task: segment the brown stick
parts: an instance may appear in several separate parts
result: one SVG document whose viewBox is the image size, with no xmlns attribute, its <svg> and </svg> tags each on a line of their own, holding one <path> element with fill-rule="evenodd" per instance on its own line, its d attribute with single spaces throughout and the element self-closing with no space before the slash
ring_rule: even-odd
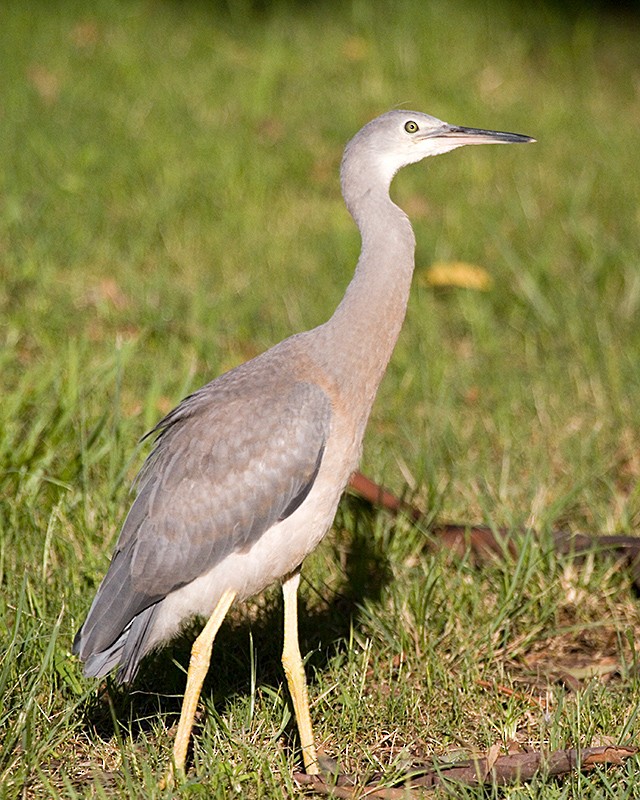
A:
<svg viewBox="0 0 640 800">
<path fill-rule="evenodd" d="M 360 472 L 356 472 L 351 477 L 349 484 L 352 490 L 373 505 L 382 507 L 396 515 L 401 512 L 403 512 L 416 521 L 424 515 L 415 507 L 397 497 L 384 487 L 376 483 Z"/>
<path fill-rule="evenodd" d="M 443 523 L 432 528 L 432 533 L 439 539 L 436 546 L 462 554 L 469 548 L 481 561 L 490 556 L 502 556 L 506 549 L 513 555 L 517 555 L 517 548 L 510 531 L 506 529 L 494 530 L 486 526 Z M 575 534 L 565 531 L 553 531 L 552 536 L 556 550 L 560 553 L 581 556 L 593 550 L 611 553 L 630 569 L 635 587 L 640 591 L 640 537 L 624 535 L 601 535 Z M 416 523 L 424 518 L 424 514 L 415 506 L 399 498 L 358 471 L 351 478 L 350 487 L 354 492 L 373 505 L 382 507 L 395 516 L 403 513 Z"/>
<path fill-rule="evenodd" d="M 422 790 L 445 785 L 452 782 L 468 785 L 506 785 L 530 780 L 538 774 L 545 776 L 560 776 L 579 771 L 589 771 L 599 764 L 620 765 L 638 752 L 636 748 L 620 746 L 603 746 L 590 748 L 561 750 L 548 753 L 518 753 L 501 756 L 494 760 L 486 756 L 459 762 L 454 765 L 438 766 L 435 760 L 433 766 L 420 769 L 420 774 L 416 775 L 417 770 L 407 774 L 400 787 L 383 787 L 381 778 L 375 778 L 365 784 L 358 784 L 354 775 L 341 775 L 328 777 L 296 773 L 293 777 L 299 784 L 311 788 L 315 793 L 342 798 L 366 797 L 393 800 L 407 797 L 410 790 Z"/>
<path fill-rule="evenodd" d="M 536 698 L 532 696 L 518 691 L 506 686 L 485 680 L 478 679 L 474 682 L 479 686 L 486 689 L 492 689 L 509 697 L 514 697 L 519 699 L 538 709 L 546 710 L 544 702 L 540 698 Z"/>
</svg>

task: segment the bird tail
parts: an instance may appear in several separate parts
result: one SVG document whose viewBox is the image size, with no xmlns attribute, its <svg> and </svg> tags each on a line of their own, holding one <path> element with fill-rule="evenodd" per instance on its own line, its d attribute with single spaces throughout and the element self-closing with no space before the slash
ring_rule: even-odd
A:
<svg viewBox="0 0 640 800">
<path fill-rule="evenodd" d="M 103 677 L 119 666 L 115 679 L 118 684 L 129 684 L 134 680 L 143 659 L 154 646 L 150 641 L 151 625 L 157 606 L 156 603 L 138 614 L 113 643 L 103 649 L 93 651 L 91 647 L 91 637 L 86 635 L 87 621 L 75 636 L 72 652 L 85 662 L 83 673 L 87 677 Z"/>
</svg>

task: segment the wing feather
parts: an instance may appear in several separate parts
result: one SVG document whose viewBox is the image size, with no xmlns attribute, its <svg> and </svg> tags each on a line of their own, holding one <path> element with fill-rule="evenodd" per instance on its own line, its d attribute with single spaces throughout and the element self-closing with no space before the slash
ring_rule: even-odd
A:
<svg viewBox="0 0 640 800">
<path fill-rule="evenodd" d="M 329 432 L 331 409 L 329 397 L 319 386 L 305 381 L 283 381 L 283 390 L 274 392 L 273 377 L 256 381 L 255 372 L 248 381 L 242 367 L 222 376 L 185 400 L 156 427 L 157 441 L 137 480 L 137 495 L 123 526 L 108 573 L 101 584 L 86 621 L 73 646 L 83 659 L 112 646 L 139 613 L 211 569 L 231 552 L 248 548 L 269 528 L 295 511 L 307 496 L 318 473 Z"/>
</svg>

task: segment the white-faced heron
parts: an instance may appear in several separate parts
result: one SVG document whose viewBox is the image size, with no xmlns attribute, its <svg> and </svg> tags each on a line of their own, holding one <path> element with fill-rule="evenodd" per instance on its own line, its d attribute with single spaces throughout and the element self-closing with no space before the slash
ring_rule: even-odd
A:
<svg viewBox="0 0 640 800">
<path fill-rule="evenodd" d="M 184 699 L 174 747 L 172 769 L 182 774 L 199 696 L 210 661 L 213 640 L 231 604 L 257 594 L 274 581 L 282 580 L 284 599 L 284 644 L 282 660 L 293 702 L 305 767 L 310 774 L 318 771 L 303 664 L 298 644 L 297 595 L 301 564 L 331 526 L 341 494 L 360 457 L 363 434 L 379 384 L 394 348 L 405 315 L 414 265 L 415 238 L 408 217 L 389 197 L 391 179 L 401 167 L 464 145 L 530 142 L 530 136 L 454 126 L 421 112 L 394 110 L 371 121 L 347 144 L 341 166 L 342 195 L 361 233 L 362 248 L 355 274 L 333 316 L 321 326 L 293 336 L 216 379 L 182 401 L 155 427 L 156 443 L 137 480 L 137 496 L 124 523 L 111 563 L 73 645 L 87 676 L 103 676 L 118 666 L 116 681 L 130 683 L 145 655 L 173 637 L 195 614 L 209 619 L 193 645 Z"/>
</svg>

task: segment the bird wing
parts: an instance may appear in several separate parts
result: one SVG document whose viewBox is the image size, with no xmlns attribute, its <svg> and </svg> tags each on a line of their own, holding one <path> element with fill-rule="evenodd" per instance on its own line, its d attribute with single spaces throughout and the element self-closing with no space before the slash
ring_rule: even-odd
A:
<svg viewBox="0 0 640 800">
<path fill-rule="evenodd" d="M 274 392 L 273 381 L 244 380 L 242 367 L 220 378 L 186 399 L 154 429 L 160 435 L 138 478 L 138 494 L 125 521 L 108 572 L 99 589 L 77 643 L 80 655 L 108 647 L 141 611 L 206 572 L 231 552 L 247 549 L 271 526 L 290 515 L 306 499 L 319 470 L 330 426 L 331 406 L 328 396 L 319 386 L 304 381 L 284 382 L 284 389 Z"/>
</svg>

